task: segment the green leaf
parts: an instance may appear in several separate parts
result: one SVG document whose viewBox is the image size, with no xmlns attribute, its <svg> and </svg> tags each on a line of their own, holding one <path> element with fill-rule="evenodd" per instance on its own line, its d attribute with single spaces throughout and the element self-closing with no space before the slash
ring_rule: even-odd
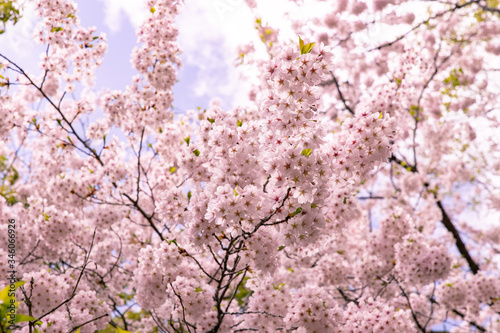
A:
<svg viewBox="0 0 500 333">
<path fill-rule="evenodd" d="M 157 10 L 153 7 L 151 7 L 150 12 L 153 13 Z"/>
<path fill-rule="evenodd" d="M 412 105 L 410 108 L 410 113 L 413 117 L 414 116 L 418 113 L 416 112 L 419 112 L 420 108 L 418 105 Z"/>
<path fill-rule="evenodd" d="M 192 197 L 191 191 L 190 190 L 187 194 L 188 200 Z"/>
<path fill-rule="evenodd" d="M 394 76 L 394 78 L 396 81 L 398 87 L 400 87 L 402 80 L 403 79 L 400 79 Z"/>
<path fill-rule="evenodd" d="M 293 217 L 302 212 L 302 208 L 300 207 L 298 207 L 295 212 L 291 213 L 290 216 L 291 217 Z"/>
<path fill-rule="evenodd" d="M 279 290 L 283 285 L 284 287 L 285 283 L 279 283 L 278 285 L 274 285 L 273 283 L 273 287 L 275 290 Z"/>
<path fill-rule="evenodd" d="M 176 241 L 176 239 L 173 239 L 169 241 L 167 239 L 166 241 L 170 246 L 172 243 L 175 244 L 178 248 L 178 245 Z"/>
<path fill-rule="evenodd" d="M 312 149 L 308 148 L 309 149 L 304 149 L 301 153 L 301 155 L 306 156 L 310 156 L 312 152 Z"/>
<path fill-rule="evenodd" d="M 242 283 L 239 285 L 235 294 L 235 298 L 237 301 L 239 306 L 242 307 L 244 304 L 247 298 L 247 296 L 251 295 L 252 291 L 245 286 L 246 283 L 249 278 L 250 277 L 246 276 L 243 279 Z"/>
<path fill-rule="evenodd" d="M 207 118 L 208 121 L 213 124 L 215 121 L 215 119 L 209 118 Z"/>
<path fill-rule="evenodd" d="M 280 247 L 279 245 L 278 251 L 280 251 L 284 249 L 286 247 L 282 245 Z"/>
<path fill-rule="evenodd" d="M 190 137 L 189 136 L 185 138 L 184 139 L 184 140 L 186 143 L 188 147 L 190 143 Z"/>
<path fill-rule="evenodd" d="M 11 297 L 8 296 L 10 288 L 10 284 L 0 291 L 0 300 L 5 304 L 10 302 Z M 24 285 L 25 283 L 25 281 L 19 281 L 14 283 L 15 287 L 14 289 L 16 289 L 19 287 Z"/>
<path fill-rule="evenodd" d="M 128 294 L 124 292 L 122 292 L 118 294 L 119 298 L 124 299 L 122 300 L 128 301 L 132 300 L 134 296 L 133 294 Z"/>
<path fill-rule="evenodd" d="M 67 16 L 67 18 L 74 18 L 75 16 L 71 13 L 70 12 Z"/>
<path fill-rule="evenodd" d="M 237 127 L 241 127 L 243 123 L 243 121 L 241 120 L 237 120 Z"/>
<path fill-rule="evenodd" d="M 169 171 L 171 172 L 169 173 L 174 173 L 176 170 L 176 168 L 172 166 L 173 167 L 170 167 Z"/>
<path fill-rule="evenodd" d="M 3 29 L 0 30 L 0 34 L 4 33 L 5 29 L 6 23 L 10 21 L 15 25 L 20 17 L 20 13 L 19 10 L 15 7 L 13 5 L 13 1 L 2 0 L 1 2 L 0 0 L 0 19 L 3 23 Z"/>
<path fill-rule="evenodd" d="M 42 212 L 42 214 L 47 222 L 48 221 L 49 221 L 50 216 Z"/>
<path fill-rule="evenodd" d="M 196 287 L 195 290 L 195 292 L 202 292 L 203 291 L 200 287 Z"/>
<path fill-rule="evenodd" d="M 192 152 L 197 156 L 201 155 L 200 154 L 199 150 L 197 149 Z"/>
<path fill-rule="evenodd" d="M 32 321 L 33 321 L 37 320 L 34 317 L 22 314 L 16 314 L 14 321 L 16 323 Z M 40 321 L 38 321 L 34 324 L 38 324 L 37 323 L 40 325 L 43 323 Z"/>
<path fill-rule="evenodd" d="M 299 45 L 301 53 L 302 54 L 307 54 L 311 52 L 316 43 L 315 42 L 307 44 L 304 45 L 304 41 L 299 37 Z"/>
<path fill-rule="evenodd" d="M 61 27 L 53 27 L 51 30 L 51 32 L 58 32 L 63 30 L 63 28 Z"/>
<path fill-rule="evenodd" d="M 312 43 L 306 44 L 302 50 L 301 51 L 302 54 L 307 54 L 311 52 L 316 43 L 314 42 Z"/>
<path fill-rule="evenodd" d="M 312 203 L 311 206 L 311 208 L 315 208 L 318 207 L 316 204 Z"/>
<path fill-rule="evenodd" d="M 459 69 L 453 69 L 450 73 L 449 77 L 443 80 L 444 83 L 453 87 L 451 88 L 455 88 L 458 86 L 465 84 L 467 84 L 467 82 L 463 82 L 459 79 L 463 78 L 463 72 L 462 68 L 457 68 Z"/>
<path fill-rule="evenodd" d="M 347 202 L 347 197 L 344 197 L 343 202 L 343 204 L 346 204 Z"/>
<path fill-rule="evenodd" d="M 299 35 L 299 49 L 301 52 L 304 46 L 304 42 Z"/>
<path fill-rule="evenodd" d="M 9 173 L 9 174 L 6 178 L 7 182 L 8 180 L 11 185 L 13 185 L 19 178 L 19 174 L 15 168 L 13 167 L 11 167 L 9 171 L 13 171 L 13 173 Z"/>
</svg>

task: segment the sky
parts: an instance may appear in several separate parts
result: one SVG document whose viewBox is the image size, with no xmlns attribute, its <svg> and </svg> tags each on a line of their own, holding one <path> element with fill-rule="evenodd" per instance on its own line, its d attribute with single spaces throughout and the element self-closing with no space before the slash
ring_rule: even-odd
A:
<svg viewBox="0 0 500 333">
<path fill-rule="evenodd" d="M 237 46 L 250 41 L 257 45 L 257 50 L 263 52 L 263 46 L 254 27 L 255 17 L 243 0 L 186 0 L 176 19 L 176 25 L 179 30 L 178 42 L 184 52 L 181 56 L 183 64 L 178 74 L 178 82 L 174 87 L 174 105 L 176 113 L 199 107 L 206 107 L 212 98 L 219 97 L 224 108 L 231 108 L 244 103 L 247 99 L 248 83 L 240 77 L 240 73 L 233 65 L 237 56 Z M 97 70 L 95 91 L 106 89 L 124 89 L 135 72 L 130 63 L 130 54 L 136 43 L 135 29 L 139 26 L 148 13 L 143 1 L 131 0 L 81 0 L 77 2 L 82 27 L 96 26 L 98 32 L 105 32 L 108 40 L 108 50 L 102 66 Z M 32 32 L 38 19 L 34 12 L 34 1 L 25 1 L 25 9 L 22 19 L 14 26 L 9 26 L 6 33 L 0 36 L 0 51 L 23 68 L 33 73 L 39 73 L 38 66 L 39 56 L 45 49 L 31 41 Z M 277 0 L 263 5 L 265 12 L 275 13 L 272 21 L 281 24 L 286 20 L 272 7 L 279 8 L 285 4 L 285 0 Z"/>
<path fill-rule="evenodd" d="M 181 113 L 198 107 L 206 108 L 212 98 L 220 98 L 225 109 L 243 105 L 247 102 L 248 82 L 240 77 L 240 73 L 234 65 L 237 55 L 237 47 L 248 42 L 253 42 L 258 53 L 266 52 L 254 27 L 255 16 L 243 0 L 185 0 L 176 19 L 176 25 L 179 30 L 178 42 L 184 52 L 181 56 L 183 64 L 178 74 L 178 82 L 174 87 L 174 111 Z M 101 68 L 97 70 L 95 92 L 105 89 L 124 89 L 130 82 L 131 77 L 137 73 L 130 64 L 130 54 L 136 43 L 135 30 L 148 13 L 148 8 L 142 6 L 145 1 L 131 0 L 77 0 L 80 18 L 83 26 L 96 26 L 98 31 L 106 33 L 108 41 L 108 50 Z M 39 55 L 44 52 L 45 48 L 32 42 L 32 32 L 37 20 L 34 11 L 34 1 L 25 0 L 25 9 L 22 19 L 14 26 L 9 26 L 6 33 L 0 35 L 0 52 L 31 73 L 40 73 L 38 67 Z M 280 28 L 280 38 L 296 38 L 286 17 L 281 14 L 290 1 L 285 0 L 259 1 L 259 12 L 266 15 L 262 20 Z M 464 219 L 484 221 L 488 220 L 480 212 L 469 211 Z M 317 14 L 319 9 L 302 6 L 301 10 L 303 15 Z"/>
</svg>

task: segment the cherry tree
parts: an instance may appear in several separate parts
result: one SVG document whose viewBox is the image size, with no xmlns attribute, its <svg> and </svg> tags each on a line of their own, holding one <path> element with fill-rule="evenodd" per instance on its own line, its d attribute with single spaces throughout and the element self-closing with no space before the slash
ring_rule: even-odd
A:
<svg viewBox="0 0 500 333">
<path fill-rule="evenodd" d="M 237 63 L 242 74 L 255 80 L 246 104 L 226 111 L 217 98 L 203 108 L 174 117 L 172 88 L 182 61 L 174 19 L 184 4 L 176 0 L 146 0 L 148 16 L 137 31 L 138 43 L 130 58 L 137 73 L 122 90 L 93 92 L 95 69 L 101 65 L 107 48 L 105 35 L 81 25 L 76 4 L 73 0 L 37 0 L 39 19 L 33 38 L 45 47 L 37 72 L 29 72 L 0 51 L 0 104 L 1 238 L 0 331 L 45 332 L 451 332 L 500 332 L 500 256 L 499 119 L 500 9 L 498 0 L 399 1 L 389 0 L 291 1 L 287 13 L 297 38 L 290 40 L 280 37 L 280 27 L 266 21 L 255 0 L 245 2 L 256 18 L 255 26 L 266 52 L 257 53 L 254 46 L 242 40 Z"/>
</svg>

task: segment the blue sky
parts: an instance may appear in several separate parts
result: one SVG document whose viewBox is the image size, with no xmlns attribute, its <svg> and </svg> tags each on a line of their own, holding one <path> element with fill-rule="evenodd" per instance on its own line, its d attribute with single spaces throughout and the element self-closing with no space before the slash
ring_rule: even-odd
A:
<svg viewBox="0 0 500 333">
<path fill-rule="evenodd" d="M 241 80 L 237 71 L 232 64 L 237 55 L 236 46 L 251 39 L 258 42 L 258 36 L 253 27 L 254 17 L 242 0 L 215 0 L 211 1 L 187 0 L 176 20 L 180 33 L 178 41 L 183 51 L 182 57 L 183 65 L 178 74 L 178 82 L 174 88 L 174 106 L 177 112 L 181 112 L 198 107 L 206 107 L 211 98 L 220 97 L 225 108 L 232 108 L 246 99 L 246 83 Z M 136 44 L 135 30 L 147 13 L 147 9 L 142 6 L 143 1 L 131 0 L 77 0 L 79 14 L 83 27 L 96 26 L 98 31 L 106 33 L 108 40 L 108 50 L 101 68 L 97 70 L 95 92 L 104 88 L 115 89 L 124 89 L 135 72 L 130 63 L 130 52 Z M 0 36 L 0 52 L 34 75 L 40 73 L 37 64 L 44 47 L 35 44 L 31 41 L 32 31 L 37 21 L 33 11 L 33 1 L 27 3 L 23 17 L 15 27 L 9 26 L 6 33 Z"/>
<path fill-rule="evenodd" d="M 264 49 L 254 28 L 255 17 L 242 0 L 185 0 L 185 5 L 181 5 L 181 12 L 175 21 L 180 33 L 178 41 L 183 51 L 182 57 L 183 63 L 178 75 L 179 82 L 174 86 L 174 110 L 181 113 L 199 107 L 206 108 L 210 99 L 220 96 L 222 105 L 226 109 L 245 104 L 249 83 L 241 79 L 238 70 L 232 65 L 237 55 L 236 46 L 252 41 L 255 45 L 257 50 L 261 55 Z M 136 72 L 132 68 L 129 60 L 132 48 L 136 45 L 135 29 L 147 14 L 148 9 L 141 6 L 145 1 L 131 0 L 76 0 L 79 10 L 79 15 L 83 26 L 96 26 L 98 31 L 106 33 L 109 47 L 102 67 L 98 69 L 95 90 L 97 92 L 103 89 L 124 89 Z M 15 27 L 9 26 L 5 34 L 0 35 L 0 52 L 8 57 L 30 73 L 39 74 L 38 63 L 40 54 L 46 49 L 31 42 L 32 32 L 37 20 L 34 14 L 34 1 L 25 1 L 27 5 L 23 17 Z M 280 28 L 280 38 L 297 38 L 290 29 L 286 29 L 289 20 L 282 15 L 286 0 L 259 1 L 259 11 L 264 14 L 263 21 Z M 462 215 L 465 220 L 486 221 L 485 212 L 469 212 Z M 318 9 L 300 8 L 302 14 L 308 11 L 313 14 L 318 15 Z M 477 134 L 490 136 L 490 132 Z"/>
</svg>

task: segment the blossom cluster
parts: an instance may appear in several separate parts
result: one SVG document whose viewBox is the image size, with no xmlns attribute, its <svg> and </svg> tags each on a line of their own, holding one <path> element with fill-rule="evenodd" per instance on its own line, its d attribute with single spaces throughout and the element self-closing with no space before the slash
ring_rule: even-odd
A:
<svg viewBox="0 0 500 333">
<path fill-rule="evenodd" d="M 87 85 L 92 85 L 95 68 L 102 64 L 102 58 L 107 49 L 106 38 L 104 34 L 94 36 L 96 27 L 86 28 L 80 27 L 80 21 L 77 15 L 77 5 L 72 1 L 49 0 L 51 1 L 37 1 L 37 7 L 38 13 L 43 19 L 36 28 L 34 34 L 38 43 L 48 45 L 47 52 L 41 56 L 40 68 L 45 71 L 47 86 L 46 92 L 50 97 L 56 93 L 61 77 L 67 83 L 65 90 L 71 93 L 75 88 L 74 82 L 82 82 Z M 68 73 L 71 60 L 72 73 Z"/>
<path fill-rule="evenodd" d="M 174 18 L 177 13 L 177 0 L 148 0 L 147 5 L 150 9 L 151 14 L 137 31 L 138 41 L 142 46 L 134 48 L 131 59 L 133 65 L 147 80 L 154 89 L 165 91 L 169 91 L 176 80 L 176 70 L 174 65 L 180 66 L 181 63 L 178 54 L 180 51 L 176 43 L 176 39 L 178 32 L 172 23 Z"/>
<path fill-rule="evenodd" d="M 345 322 L 342 332 L 357 332 L 357 331 L 378 333 L 387 332 L 417 332 L 416 328 L 410 317 L 411 317 L 409 310 L 395 309 L 381 301 L 370 298 L 361 301 L 358 305 L 349 302 L 347 309 L 344 314 Z"/>
<path fill-rule="evenodd" d="M 420 233 L 412 233 L 405 236 L 402 242 L 395 245 L 395 252 L 396 264 L 395 269 L 396 273 L 404 282 L 410 285 L 426 284 L 436 280 L 445 278 L 450 270 L 451 266 L 451 259 L 448 254 L 448 250 L 444 244 L 433 244 Z"/>
<path fill-rule="evenodd" d="M 88 88 L 106 50 L 106 37 L 94 28 L 81 28 L 76 3 L 71 0 L 36 1 L 42 19 L 35 32 L 36 41 L 45 45 L 38 75 L 32 75 L 4 57 L 0 65 L 0 219 L 17 219 L 17 268 L 27 294 L 18 290 L 19 312 L 43 318 L 36 328 L 44 332 L 93 331 L 108 330 L 107 323 L 131 332 L 177 331 L 206 332 L 260 331 L 335 332 L 427 332 L 438 324 L 460 325 L 450 331 L 495 331 L 500 312 L 498 269 L 498 227 L 480 232 L 467 223 L 456 223 L 469 206 L 494 213 L 498 208 L 495 186 L 499 139 L 485 139 L 484 123 L 492 133 L 498 126 L 498 94 L 490 80 L 498 50 L 498 17 L 490 2 L 432 2 L 427 13 L 415 11 L 403 0 L 342 0 L 334 3 L 318 0 L 320 17 L 292 19 L 292 28 L 300 35 L 319 41 L 318 45 L 301 40 L 295 46 L 281 39 L 280 28 L 257 19 L 257 31 L 270 58 L 260 59 L 259 45 L 246 44 L 239 49 L 242 70 L 253 68 L 261 73 L 249 95 L 249 104 L 224 111 L 221 100 L 174 117 L 172 89 L 181 63 L 175 21 L 181 0 L 146 0 L 147 18 L 137 31 L 137 45 L 130 58 L 137 73 L 123 90 L 96 92 Z M 378 27 L 409 28 L 404 35 L 377 34 Z M 6 224 L 0 224 L 0 241 L 7 244 L 9 233 Z M 246 2 L 256 14 L 260 4 L 250 0 Z M 33 331 L 33 325 L 21 322 L 22 332 Z M 5 276 L 10 269 L 4 260 L 0 267 Z M 5 258 L 10 254 L 0 248 L 0 255 Z"/>
<path fill-rule="evenodd" d="M 50 312 L 46 318 L 42 321 L 41 329 L 45 332 L 59 332 L 64 331 L 69 327 L 85 324 L 81 329 L 81 332 L 90 333 L 105 327 L 109 321 L 106 316 L 110 311 L 109 305 L 99 298 L 96 291 L 87 289 L 73 290 L 75 283 L 75 278 L 68 275 L 57 275 L 44 271 L 25 273 L 22 278 L 25 282 L 25 291 L 30 297 L 32 316 L 38 318 Z M 24 302 L 21 307 L 21 311 L 27 311 Z M 18 290 L 19 300 L 25 296 Z M 26 326 L 20 331 L 28 332 L 28 326 Z M 66 302 L 68 307 L 59 307 Z M 55 311 L 50 311 L 53 309 L 58 309 Z M 75 295 L 71 294 L 75 291 Z"/>
<path fill-rule="evenodd" d="M 179 56 L 180 50 L 176 41 L 178 32 L 173 23 L 177 10 L 178 0 L 151 0 L 146 2 L 150 12 L 146 20 L 139 28 L 137 32 L 139 46 L 133 49 L 131 57 L 132 66 L 140 73 L 132 78 L 132 84 L 127 87 L 125 91 L 104 92 L 100 98 L 100 104 L 106 112 L 106 129 L 110 128 L 112 123 L 119 125 L 127 132 L 140 132 L 141 125 L 149 125 L 153 131 L 158 131 L 158 125 L 170 121 L 173 115 L 169 109 L 172 104 L 173 98 L 171 89 L 176 80 L 177 68 L 181 66 L 181 61 Z"/>
</svg>

